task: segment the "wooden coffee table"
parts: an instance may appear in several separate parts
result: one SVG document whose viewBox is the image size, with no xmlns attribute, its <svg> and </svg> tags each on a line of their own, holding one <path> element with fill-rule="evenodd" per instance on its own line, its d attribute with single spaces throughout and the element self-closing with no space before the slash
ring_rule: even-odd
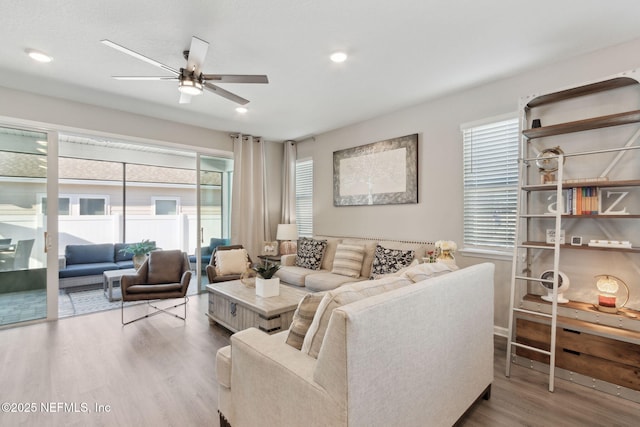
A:
<svg viewBox="0 0 640 427">
<path fill-rule="evenodd" d="M 256 296 L 254 288 L 247 287 L 239 280 L 235 280 L 207 285 L 207 289 L 209 293 L 209 301 L 208 316 L 212 324 L 217 323 L 233 332 L 239 331 L 251 327 L 255 327 L 271 334 L 289 328 L 296 308 L 299 302 L 308 292 L 303 288 L 297 288 L 280 284 L 280 296 L 265 298 Z"/>
</svg>

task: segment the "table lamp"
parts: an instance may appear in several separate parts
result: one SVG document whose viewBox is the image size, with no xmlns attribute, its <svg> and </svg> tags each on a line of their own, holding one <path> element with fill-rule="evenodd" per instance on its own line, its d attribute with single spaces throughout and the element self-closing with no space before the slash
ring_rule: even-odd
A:
<svg viewBox="0 0 640 427">
<path fill-rule="evenodd" d="M 629 300 L 629 289 L 625 282 L 619 278 L 611 275 L 599 275 L 594 277 L 597 279 L 596 286 L 599 292 L 598 297 L 598 303 L 597 307 L 599 311 L 616 314 Z M 617 293 L 621 283 L 626 290 L 626 300 L 620 305 L 617 304 Z"/>
<path fill-rule="evenodd" d="M 295 254 L 297 251 L 297 245 L 298 233 L 296 224 L 278 224 L 277 231 L 276 239 L 281 241 L 280 246 L 280 255 Z"/>
</svg>

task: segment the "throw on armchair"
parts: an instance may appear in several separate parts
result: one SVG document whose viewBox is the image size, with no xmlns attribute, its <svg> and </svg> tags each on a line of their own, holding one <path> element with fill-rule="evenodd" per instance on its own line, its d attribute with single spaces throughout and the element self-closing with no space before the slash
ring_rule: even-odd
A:
<svg viewBox="0 0 640 427">
<path fill-rule="evenodd" d="M 244 249 L 242 245 L 232 245 L 228 246 L 218 246 L 211 257 L 209 265 L 207 265 L 206 270 L 209 283 L 214 283 L 240 279 L 243 273 L 252 263 L 251 259 Z M 233 252 L 227 252 L 224 257 L 217 254 L 223 251 L 235 251 Z M 241 249 L 244 253 L 239 253 Z"/>
<path fill-rule="evenodd" d="M 186 319 L 186 304 L 188 300 L 186 294 L 191 277 L 191 272 L 187 254 L 179 250 L 152 251 L 135 275 L 123 275 L 121 281 L 122 298 L 121 309 L 121 316 L 123 325 L 164 312 L 184 320 Z M 147 301 L 149 306 L 157 310 L 150 314 L 125 322 L 124 317 L 124 305 L 125 301 Z M 159 308 L 148 301 L 166 299 L 175 299 L 184 298 L 182 302 L 167 308 Z M 184 305 L 184 316 L 182 317 L 166 310 L 179 307 Z"/>
</svg>

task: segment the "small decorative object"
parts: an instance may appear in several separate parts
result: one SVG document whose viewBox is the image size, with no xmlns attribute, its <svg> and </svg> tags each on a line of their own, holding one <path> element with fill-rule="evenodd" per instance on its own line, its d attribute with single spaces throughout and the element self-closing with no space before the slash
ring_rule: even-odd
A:
<svg viewBox="0 0 640 427">
<path fill-rule="evenodd" d="M 252 288 L 256 286 L 256 281 L 257 273 L 254 269 L 250 268 L 247 268 L 242 274 L 240 278 L 241 282 L 246 286 L 250 288 Z"/>
<path fill-rule="evenodd" d="M 596 286 L 599 292 L 598 297 L 598 305 L 596 306 L 599 311 L 610 313 L 617 314 L 619 310 L 623 308 L 628 301 L 630 292 L 626 283 L 621 278 L 606 274 L 604 275 L 598 275 L 594 277 L 597 279 Z M 626 291 L 626 297 L 623 303 L 619 305 L 617 294 L 620 287 L 621 283 Z"/>
<path fill-rule="evenodd" d="M 547 229 L 546 232 L 546 243 L 549 244 L 555 244 L 556 241 L 555 236 L 555 229 Z M 560 244 L 565 244 L 565 230 L 561 230 L 560 235 Z"/>
<path fill-rule="evenodd" d="M 277 277 L 274 278 L 273 276 L 281 266 L 278 264 L 265 261 L 263 264 L 255 266 L 251 268 L 258 274 L 255 280 L 256 291 L 256 295 L 263 297 L 271 297 L 279 295 L 279 287 L 280 279 Z"/>
<path fill-rule="evenodd" d="M 128 245 L 124 248 L 119 251 L 125 254 L 132 253 L 133 255 L 132 259 L 136 270 L 140 268 L 146 259 L 148 253 L 156 249 L 155 242 L 151 242 L 147 239 L 144 239 L 140 242 Z"/>
<path fill-rule="evenodd" d="M 574 246 L 581 246 L 582 244 L 582 237 L 580 236 L 571 236 L 571 245 Z"/>
<path fill-rule="evenodd" d="M 278 243 L 277 241 L 273 241 L 271 242 L 263 242 L 263 246 L 262 255 L 267 256 L 274 256 L 278 255 Z"/>
<path fill-rule="evenodd" d="M 532 122 L 532 128 L 539 128 L 543 125 L 541 125 L 541 120 L 539 119 L 533 119 Z"/>
<path fill-rule="evenodd" d="M 425 257 L 423 258 L 423 262 L 428 263 L 434 263 L 436 262 L 436 258 L 435 251 L 433 250 L 427 252 L 427 257 Z"/>
<path fill-rule="evenodd" d="M 544 149 L 537 156 L 536 164 L 541 174 L 541 184 L 551 183 L 555 181 L 555 173 L 559 167 L 558 156 L 565 154 L 558 145 L 558 147 Z M 563 165 L 566 159 L 563 156 Z"/>
<path fill-rule="evenodd" d="M 632 245 L 630 241 L 605 240 L 590 240 L 588 244 L 589 247 L 594 247 L 617 248 L 622 248 L 631 249 Z"/>
<path fill-rule="evenodd" d="M 295 254 L 297 251 L 297 245 L 298 233 L 296 224 L 278 224 L 277 231 L 276 239 L 281 241 L 280 246 L 280 255 Z"/>
<path fill-rule="evenodd" d="M 540 297 L 544 300 L 549 302 L 553 302 L 553 285 L 554 273 L 552 270 L 548 270 L 541 273 L 540 279 L 547 281 L 545 282 L 540 282 L 542 286 L 546 288 L 548 292 L 548 294 Z M 570 281 L 566 274 L 558 270 L 558 282 L 557 299 L 558 303 L 567 303 L 570 301 L 563 297 L 563 292 L 569 289 Z"/>
<path fill-rule="evenodd" d="M 436 256 L 437 262 L 440 262 L 448 264 L 455 265 L 455 259 L 454 254 L 457 249 L 457 246 L 455 242 L 451 241 L 440 240 L 435 243 L 436 252 Z"/>
</svg>

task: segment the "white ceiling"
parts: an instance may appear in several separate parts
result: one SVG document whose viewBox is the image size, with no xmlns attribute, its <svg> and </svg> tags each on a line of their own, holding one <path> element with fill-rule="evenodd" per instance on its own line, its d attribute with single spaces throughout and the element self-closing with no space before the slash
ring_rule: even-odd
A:
<svg viewBox="0 0 640 427">
<path fill-rule="evenodd" d="M 640 1 L 636 0 L 393 0 L 60 0 L 56 1 L 4 0 L 0 2 L 0 85 L 224 131 L 260 135 L 270 140 L 299 139 L 377 116 L 455 91 L 519 73 L 531 68 L 640 37 Z M 177 69 L 185 65 L 181 52 L 188 48 L 193 34 L 211 44 L 202 70 L 216 74 L 268 74 L 269 85 L 219 84 L 224 88 L 250 100 L 248 113 L 243 116 L 235 112 L 236 104 L 208 92 L 186 105 L 178 103 L 177 82 L 147 81 L 115 81 L 111 75 L 161 75 L 163 71 L 102 45 L 99 40 L 108 39 Z M 35 63 L 23 52 L 28 48 L 42 50 L 55 58 L 50 64 Z M 330 63 L 328 56 L 335 50 L 345 50 L 350 58 L 343 64 Z"/>
</svg>

